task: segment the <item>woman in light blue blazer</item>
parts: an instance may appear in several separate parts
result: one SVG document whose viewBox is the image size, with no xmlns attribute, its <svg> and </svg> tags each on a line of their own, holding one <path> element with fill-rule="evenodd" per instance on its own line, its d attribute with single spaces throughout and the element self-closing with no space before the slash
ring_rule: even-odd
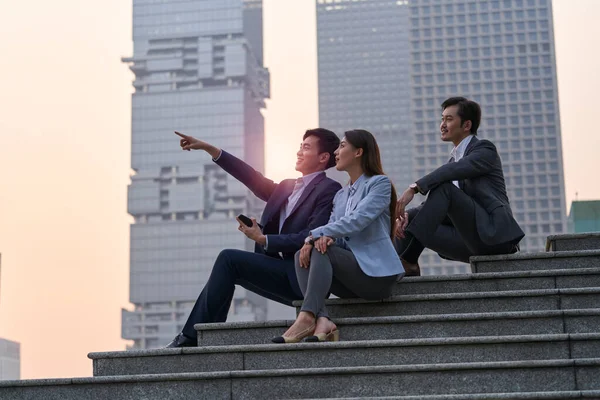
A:
<svg viewBox="0 0 600 400">
<path fill-rule="evenodd" d="M 404 275 L 404 270 L 392 242 L 396 200 L 396 192 L 390 180 L 383 172 L 378 144 L 372 134 L 364 130 L 347 131 L 335 153 L 337 170 L 346 171 L 350 177 L 350 182 L 335 195 L 332 213 L 328 224 L 312 230 L 303 247 L 295 256 L 295 263 L 297 278 L 304 297 L 302 308 L 294 324 L 283 335 L 272 339 L 276 343 L 294 343 L 306 338 L 306 341 L 339 341 L 339 332 L 336 326 L 328 317 L 325 300 L 330 292 L 341 298 L 363 298 L 369 300 L 379 300 L 389 296 L 396 281 Z"/>
</svg>

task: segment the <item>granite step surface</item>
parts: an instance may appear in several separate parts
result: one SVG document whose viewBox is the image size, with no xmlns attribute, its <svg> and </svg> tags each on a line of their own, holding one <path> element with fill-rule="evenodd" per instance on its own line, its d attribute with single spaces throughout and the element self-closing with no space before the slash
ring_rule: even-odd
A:
<svg viewBox="0 0 600 400">
<path fill-rule="evenodd" d="M 93 360 L 94 376 L 111 376 L 242 370 L 256 370 L 366 366 L 457 363 L 474 362 L 574 359 L 579 358 L 600 358 L 600 333 L 590 334 L 525 335 L 449 338 L 347 341 L 324 343 L 312 343 L 223 346 L 190 348 L 91 353 L 87 356 Z"/>
<path fill-rule="evenodd" d="M 600 390 L 581 391 L 540 392 L 493 393 L 486 393 L 451 395 L 440 395 L 396 396 L 374 397 L 367 397 L 373 400 L 562 400 L 577 399 L 600 400 Z M 357 400 L 366 398 L 348 397 L 342 398 L 336 397 L 322 400 Z"/>
<path fill-rule="evenodd" d="M 567 251 L 590 250 L 600 250 L 600 232 L 594 232 L 592 233 L 564 234 L 548 236 L 546 244 L 546 251 Z"/>
<path fill-rule="evenodd" d="M 514 311 L 550 310 L 571 309 L 600 308 L 600 288 L 571 288 L 569 289 L 553 289 L 510 291 L 410 295 L 396 295 L 380 301 L 369 301 L 361 299 L 331 299 L 325 301 L 330 318 L 388 316 L 438 314 L 472 313 Z M 297 307 L 297 312 L 301 310 L 302 301 L 296 301 L 292 304 Z"/>
<path fill-rule="evenodd" d="M 475 292 L 544 289 L 567 288 L 600 287 L 600 266 L 592 268 L 544 270 L 503 272 L 475 273 L 450 275 L 439 275 L 415 277 L 406 277 L 397 282 L 392 292 L 393 295 Z"/>
<path fill-rule="evenodd" d="M 505 335 L 531 335 L 577 333 L 600 333 L 600 308 L 593 309 L 565 310 L 543 310 L 508 312 L 456 314 L 443 314 L 350 318 L 339 318 L 333 319 L 340 330 L 341 341 L 438 338 L 442 338 Z M 282 334 L 295 321 L 291 320 L 278 320 L 274 321 L 196 324 L 199 346 L 221 346 L 251 344 L 269 344 L 271 338 Z"/>
<path fill-rule="evenodd" d="M 10 381 L 0 382 L 0 398 L 14 400 L 127 399 L 239 399 L 287 398 L 376 397 L 404 395 L 421 396 L 452 393 L 457 394 L 581 391 L 599 390 L 600 359 L 588 358 L 568 360 L 544 360 L 509 362 L 484 362 L 429 365 L 429 364 L 328 368 L 187 373 L 34 380 Z"/>
<path fill-rule="evenodd" d="M 526 271 L 538 270 L 561 269 L 595 268 L 600 266 L 600 250 L 579 250 L 577 251 L 561 251 L 529 253 L 518 253 L 507 255 L 481 256 L 475 256 L 470 258 L 471 269 L 472 273 L 491 272 Z"/>
</svg>

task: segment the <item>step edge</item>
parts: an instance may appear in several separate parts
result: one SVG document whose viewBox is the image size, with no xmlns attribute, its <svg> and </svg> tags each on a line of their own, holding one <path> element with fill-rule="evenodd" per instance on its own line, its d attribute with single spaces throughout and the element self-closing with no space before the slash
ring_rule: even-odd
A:
<svg viewBox="0 0 600 400">
<path fill-rule="evenodd" d="M 98 352 L 89 354 L 88 359 L 97 360 L 139 358 L 162 356 L 192 355 L 228 353 L 256 353 L 317 350 L 322 351 L 328 351 L 332 349 L 364 349 L 375 348 L 444 346 L 449 345 L 480 345 L 532 343 L 556 343 L 574 341 L 600 341 L 600 332 L 596 333 L 576 334 L 547 334 L 525 335 L 482 336 L 464 337 L 449 337 L 402 339 L 361 340 L 320 343 L 300 343 L 283 345 L 271 344 L 228 345 L 224 346 L 203 346 L 180 349 L 161 349 L 126 351 Z"/>
<path fill-rule="evenodd" d="M 462 321 L 466 321 L 473 320 L 542 318 L 566 316 L 591 316 L 600 315 L 600 308 L 588 308 L 586 309 L 544 310 L 512 311 L 475 313 L 434 314 L 420 315 L 390 316 L 366 317 L 352 317 L 336 318 L 336 324 L 345 325 L 374 324 L 383 324 L 407 322 L 428 322 L 453 320 Z M 194 326 L 197 332 L 219 330 L 226 330 L 289 327 L 294 323 L 294 320 L 270 320 L 272 321 L 248 322 L 231 322 L 215 323 L 195 324 Z"/>
<path fill-rule="evenodd" d="M 4 387 L 47 386 L 56 384 L 61 385 L 77 385 L 101 383 L 113 383 L 171 381 L 203 379 L 237 379 L 267 377 L 296 376 L 325 375 L 338 374 L 342 375 L 349 374 L 368 374 L 414 372 L 430 372 L 456 370 L 501 369 L 527 369 L 584 366 L 600 366 L 600 358 L 591 358 L 587 359 L 510 361 L 458 363 L 401 365 L 319 368 L 276 370 L 268 370 L 213 372 L 205 372 L 131 375 L 94 377 L 65 378 L 33 380 L 0 381 L 0 390 Z"/>
</svg>

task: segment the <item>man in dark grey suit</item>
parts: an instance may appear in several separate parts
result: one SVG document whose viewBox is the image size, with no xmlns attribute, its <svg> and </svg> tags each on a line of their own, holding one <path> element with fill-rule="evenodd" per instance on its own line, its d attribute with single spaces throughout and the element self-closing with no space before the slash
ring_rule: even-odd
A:
<svg viewBox="0 0 600 400">
<path fill-rule="evenodd" d="M 452 97 L 442 103 L 441 139 L 455 144 L 449 162 L 411 184 L 398 201 L 397 239 L 396 244 L 408 276 L 420 275 L 418 259 L 424 248 L 430 248 L 444 258 L 469 263 L 469 257 L 475 255 L 504 254 L 518 252 L 518 243 L 525 235 L 513 217 L 506 190 L 501 161 L 494 144 L 487 140 L 479 140 L 476 136 L 481 117 L 481 110 L 478 104 L 463 97 Z M 417 192 L 429 196 L 419 207 L 404 211 Z"/>
</svg>

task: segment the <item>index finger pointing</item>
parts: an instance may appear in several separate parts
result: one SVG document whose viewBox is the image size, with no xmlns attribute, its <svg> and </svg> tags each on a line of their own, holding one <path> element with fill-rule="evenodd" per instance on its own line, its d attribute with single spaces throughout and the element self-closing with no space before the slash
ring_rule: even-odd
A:
<svg viewBox="0 0 600 400">
<path fill-rule="evenodd" d="M 175 134 L 185 139 L 189 138 L 187 137 L 189 136 L 180 133 L 176 131 L 174 131 Z"/>
</svg>

